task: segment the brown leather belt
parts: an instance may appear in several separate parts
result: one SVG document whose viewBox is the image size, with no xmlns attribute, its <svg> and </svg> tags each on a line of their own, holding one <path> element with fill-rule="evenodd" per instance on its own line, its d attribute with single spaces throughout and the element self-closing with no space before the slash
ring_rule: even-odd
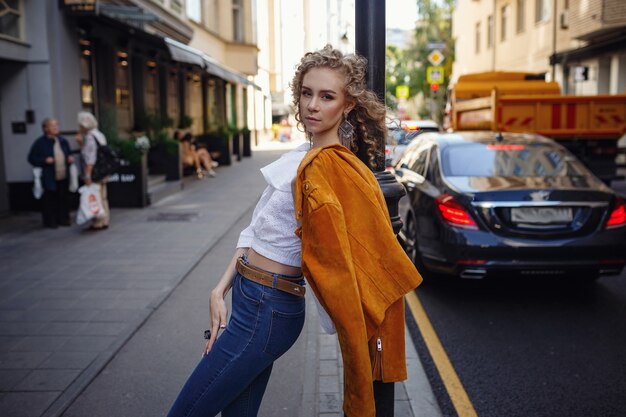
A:
<svg viewBox="0 0 626 417">
<path fill-rule="evenodd" d="M 246 265 L 243 260 L 239 257 L 236 267 L 237 271 L 244 277 L 259 284 L 270 287 L 298 296 L 305 297 L 305 287 L 294 282 L 293 279 L 281 278 L 279 273 L 276 281 L 276 285 L 274 288 L 274 276 L 269 272 L 261 270 L 250 265 Z"/>
</svg>

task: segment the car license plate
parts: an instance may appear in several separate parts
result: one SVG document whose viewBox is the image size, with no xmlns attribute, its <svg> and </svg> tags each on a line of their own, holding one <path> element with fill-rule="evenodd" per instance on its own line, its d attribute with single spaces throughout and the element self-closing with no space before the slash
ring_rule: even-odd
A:
<svg viewBox="0 0 626 417">
<path fill-rule="evenodd" d="M 543 224 L 562 223 L 566 223 L 571 222 L 573 217 L 571 208 L 551 207 L 523 207 L 521 208 L 511 208 L 511 221 L 515 223 Z"/>
</svg>

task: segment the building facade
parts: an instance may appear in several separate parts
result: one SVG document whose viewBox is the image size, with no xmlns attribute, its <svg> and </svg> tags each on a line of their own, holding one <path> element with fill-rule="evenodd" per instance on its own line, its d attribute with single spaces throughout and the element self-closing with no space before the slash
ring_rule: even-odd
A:
<svg viewBox="0 0 626 417">
<path fill-rule="evenodd" d="M 546 79 L 559 82 L 564 94 L 579 94 L 624 93 L 626 78 L 625 55 L 626 3 L 620 0 L 459 0 L 453 18 L 453 31 L 456 60 L 453 67 L 452 81 L 464 74 L 487 71 L 516 71 L 546 74 Z"/>
<path fill-rule="evenodd" d="M 98 119 L 102 130 L 123 140 L 146 128 L 146 124 L 155 120 L 173 130 L 179 127 L 188 128 L 194 135 L 202 135 L 219 128 L 256 129 L 253 105 L 259 89 L 250 78 L 256 75 L 258 49 L 253 21 L 255 0 L 210 1 L 184 0 L 7 0 L 0 3 L 0 188 L 0 214 L 32 207 L 32 171 L 25 159 L 30 146 L 41 133 L 41 121 L 46 117 L 58 118 L 62 131 L 75 149 L 76 115 L 79 110 L 91 110 Z"/>
</svg>

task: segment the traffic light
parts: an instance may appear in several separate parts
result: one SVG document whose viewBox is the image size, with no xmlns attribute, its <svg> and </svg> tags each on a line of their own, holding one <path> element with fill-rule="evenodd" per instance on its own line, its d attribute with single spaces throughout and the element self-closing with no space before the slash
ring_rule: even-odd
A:
<svg viewBox="0 0 626 417">
<path fill-rule="evenodd" d="M 439 90 L 439 84 L 437 83 L 431 83 L 430 86 L 431 91 L 435 92 Z"/>
</svg>

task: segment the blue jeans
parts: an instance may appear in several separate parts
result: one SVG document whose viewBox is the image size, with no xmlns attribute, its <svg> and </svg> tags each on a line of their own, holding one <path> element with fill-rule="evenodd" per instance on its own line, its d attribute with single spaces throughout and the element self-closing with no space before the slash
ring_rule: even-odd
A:
<svg viewBox="0 0 626 417">
<path fill-rule="evenodd" d="M 296 341 L 303 327 L 305 316 L 305 304 L 304 297 L 300 297 L 272 288 L 261 285 L 242 277 L 238 272 L 233 281 L 232 294 L 232 312 L 230 320 L 225 330 L 218 338 L 210 352 L 202 358 L 179 394 L 167 417 L 210 417 L 222 412 L 222 417 L 249 417 L 256 416 L 271 373 L 273 362 L 288 350 Z"/>
</svg>

